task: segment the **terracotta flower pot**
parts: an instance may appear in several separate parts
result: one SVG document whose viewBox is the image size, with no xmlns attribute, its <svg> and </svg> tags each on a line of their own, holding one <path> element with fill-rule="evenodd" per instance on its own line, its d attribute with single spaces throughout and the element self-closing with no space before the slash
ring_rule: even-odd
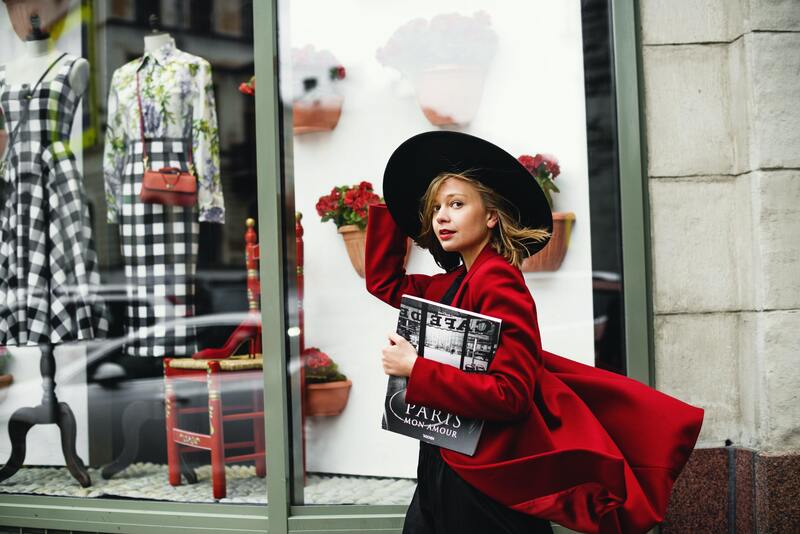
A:
<svg viewBox="0 0 800 534">
<path fill-rule="evenodd" d="M 338 228 L 338 232 L 343 238 L 351 263 L 360 277 L 365 278 L 365 257 L 366 231 L 361 229 L 356 225 L 345 225 Z"/>
<path fill-rule="evenodd" d="M 340 414 L 346 406 L 349 396 L 349 392 L 353 382 L 349 380 L 321 383 L 307 383 L 304 398 L 304 411 L 307 416 L 331 416 Z"/>
<path fill-rule="evenodd" d="M 342 236 L 352 265 L 361 278 L 365 278 L 365 259 L 366 237 L 366 231 L 361 229 L 356 225 L 345 225 L 338 228 L 338 233 Z M 407 264 L 413 242 L 408 238 L 406 254 L 404 260 L 404 266 Z"/>
<path fill-rule="evenodd" d="M 341 114 L 343 98 L 339 97 L 308 103 L 300 101 L 293 103 L 293 132 L 295 135 L 333 130 L 337 125 Z"/>
<path fill-rule="evenodd" d="M 479 107 L 482 97 L 485 75 L 484 71 L 478 68 L 458 66 L 443 66 L 427 69 L 420 74 L 415 83 L 417 99 L 425 117 L 435 126 L 466 125 L 473 119 Z"/>
<path fill-rule="evenodd" d="M 576 218 L 575 214 L 571 212 L 553 212 L 553 233 L 549 242 L 543 249 L 534 255 L 524 260 L 522 265 L 521 270 L 525 272 L 550 271 L 555 271 L 559 269 L 565 256 L 569 244 L 572 227 Z"/>
<path fill-rule="evenodd" d="M 8 140 L 8 133 L 4 130 L 0 130 L 0 158 L 2 158 L 5 154 L 5 150 L 7 146 Z"/>
</svg>

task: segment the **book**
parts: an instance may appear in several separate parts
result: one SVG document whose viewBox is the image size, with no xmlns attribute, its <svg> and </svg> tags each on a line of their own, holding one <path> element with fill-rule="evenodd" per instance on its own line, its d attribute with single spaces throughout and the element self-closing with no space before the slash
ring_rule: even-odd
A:
<svg viewBox="0 0 800 534">
<path fill-rule="evenodd" d="M 499 341 L 502 320 L 416 297 L 402 294 L 396 332 L 413 345 L 419 356 L 456 367 L 466 372 L 486 372 L 496 352 Z M 404 402 L 408 378 L 389 376 L 381 428 L 471 456 L 475 452 L 483 426 L 483 420 L 467 418 L 441 410 L 419 405 L 411 405 Z"/>
</svg>

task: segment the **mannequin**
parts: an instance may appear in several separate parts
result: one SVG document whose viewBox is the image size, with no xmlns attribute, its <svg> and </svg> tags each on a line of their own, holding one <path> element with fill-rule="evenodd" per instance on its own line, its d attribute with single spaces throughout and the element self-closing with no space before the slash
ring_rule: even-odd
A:
<svg viewBox="0 0 800 534">
<path fill-rule="evenodd" d="M 224 224 L 224 207 L 220 177 L 216 109 L 211 80 L 211 65 L 207 60 L 178 49 L 172 37 L 160 29 L 157 15 L 149 15 L 149 32 L 143 36 L 144 55 L 121 66 L 114 72 L 109 88 L 104 164 L 107 198 L 107 222 L 118 225 L 128 291 L 132 299 L 148 299 L 153 302 L 169 297 L 172 306 L 129 306 L 125 318 L 129 336 L 123 351 L 127 357 L 160 359 L 166 356 L 190 356 L 198 351 L 194 326 L 182 326 L 183 318 L 194 316 L 196 258 L 200 222 Z M 198 185 L 198 201 L 192 208 L 141 203 L 137 190 L 146 164 L 150 170 L 168 166 L 194 170 Z M 103 468 L 102 476 L 108 479 L 129 465 L 138 454 L 140 430 L 143 422 L 156 417 L 163 420 L 163 400 L 158 397 L 130 402 L 123 412 L 124 449 L 115 460 Z M 177 325 L 144 336 L 139 332 L 160 324 Z M 184 476 L 191 482 L 197 479 L 194 473 L 184 465 Z M 152 98 L 157 89 L 164 97 L 157 101 Z M 159 273 L 155 279 L 139 273 Z M 146 146 L 149 163 L 142 157 Z"/>
<path fill-rule="evenodd" d="M 25 55 L 6 64 L 6 78 L 10 84 L 17 85 L 27 84 L 32 87 L 43 72 L 61 53 L 53 47 L 49 37 L 48 30 L 58 18 L 64 17 L 70 3 L 65 0 L 3 0 L 15 33 L 25 44 Z M 81 58 L 73 65 L 69 78 L 70 83 L 77 94 L 82 97 L 87 87 L 90 66 L 85 59 Z M 58 73 L 51 71 L 42 82 L 52 81 Z M 40 23 L 35 26 L 30 20 L 36 14 Z"/>
<path fill-rule="evenodd" d="M 47 38 L 43 39 L 29 40 L 25 41 L 25 55 L 5 65 L 6 73 L 6 78 L 11 85 L 26 85 L 33 86 L 47 67 L 63 53 L 52 47 L 52 42 Z M 69 73 L 69 80 L 72 87 L 78 96 L 83 96 L 88 86 L 89 70 L 89 62 L 83 58 L 79 58 L 74 64 Z M 57 74 L 57 69 L 52 69 L 45 77 L 43 83 L 53 80 Z"/>
<path fill-rule="evenodd" d="M 144 49 L 145 53 L 151 53 L 162 47 L 164 45 L 170 43 L 174 43 L 174 39 L 167 33 L 158 33 L 160 34 L 148 35 L 144 37 Z"/>
<path fill-rule="evenodd" d="M 0 481 L 11 477 L 24 464 L 27 433 L 36 424 L 55 424 L 59 427 L 64 456 L 68 470 L 84 488 L 92 483 L 82 461 L 75 450 L 76 422 L 70 406 L 58 400 L 55 392 L 53 344 L 88 339 L 106 333 L 107 323 L 102 310 L 83 297 L 87 294 L 68 294 L 61 291 L 62 282 L 92 287 L 99 284 L 96 254 L 91 246 L 91 230 L 88 208 L 79 173 L 69 145 L 69 133 L 80 98 L 87 88 L 89 71 L 88 61 L 53 50 L 47 33 L 42 30 L 39 15 L 31 7 L 30 31 L 25 40 L 25 55 L 6 66 L 2 73 L 0 98 L 11 104 L 9 118 L 17 123 L 8 150 L 14 157 L 12 166 L 6 168 L 10 192 L 2 207 L 2 223 L 3 241 L 8 241 L 10 250 L 18 250 L 15 218 L 21 230 L 39 225 L 51 231 L 28 241 L 31 256 L 24 250 L 0 257 L 0 294 L 6 304 L 8 295 L 22 291 L 36 308 L 36 321 L 20 321 L 14 306 L 3 308 L 2 320 L 13 327 L 0 330 L 4 345 L 38 345 L 41 351 L 40 364 L 43 393 L 39 406 L 19 408 L 10 418 L 8 428 L 12 449 L 11 456 L 0 471 Z M 56 106 L 49 97 L 37 102 L 47 107 L 49 118 L 45 121 L 30 121 L 27 106 L 41 97 L 42 84 L 48 85 L 51 97 L 56 94 L 59 100 Z M 9 15 L 15 10 L 15 32 L 20 33 L 20 11 L 30 5 L 8 1 Z M 70 199 L 55 209 L 47 200 L 54 194 Z M 79 309 L 85 320 L 78 322 L 65 305 Z M 40 192 L 41 201 L 31 201 L 38 196 L 19 193 L 28 190 Z M 30 172 L 28 163 L 36 164 L 43 161 L 39 172 Z M 46 259 L 31 262 L 37 256 Z M 28 270 L 20 276 L 16 273 Z"/>
<path fill-rule="evenodd" d="M 170 34 L 161 30 L 158 16 L 154 14 L 151 14 L 148 19 L 151 30 L 151 34 L 144 36 L 144 53 L 152 53 L 167 44 L 176 44 Z"/>
</svg>

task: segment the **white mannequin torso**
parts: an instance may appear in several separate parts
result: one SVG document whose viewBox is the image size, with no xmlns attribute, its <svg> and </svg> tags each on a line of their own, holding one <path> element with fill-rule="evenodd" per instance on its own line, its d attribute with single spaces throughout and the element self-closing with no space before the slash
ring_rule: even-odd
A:
<svg viewBox="0 0 800 534">
<path fill-rule="evenodd" d="M 153 52 L 168 43 L 174 43 L 173 39 L 169 33 L 158 33 L 160 34 L 148 35 L 144 37 L 144 52 Z"/>
<path fill-rule="evenodd" d="M 26 84 L 32 87 L 48 67 L 63 53 L 59 50 L 50 48 L 48 40 L 26 41 L 25 46 L 26 55 L 5 65 L 5 75 L 7 83 L 15 86 Z M 85 92 L 88 84 L 89 70 L 89 62 L 80 57 L 70 70 L 69 79 L 72 88 L 80 97 Z M 53 80 L 59 71 L 58 65 L 48 72 L 43 82 Z"/>
</svg>

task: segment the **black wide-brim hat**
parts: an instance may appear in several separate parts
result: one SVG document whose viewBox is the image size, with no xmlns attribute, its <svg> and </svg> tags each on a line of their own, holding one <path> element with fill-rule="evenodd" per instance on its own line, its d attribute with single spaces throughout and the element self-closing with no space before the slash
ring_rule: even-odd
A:
<svg viewBox="0 0 800 534">
<path fill-rule="evenodd" d="M 544 193 L 530 172 L 513 156 L 501 148 L 483 139 L 464 133 L 449 131 L 432 131 L 413 136 L 401 144 L 390 157 L 384 173 L 383 194 L 388 208 L 397 225 L 410 237 L 418 239 L 421 229 L 420 215 L 421 201 L 429 185 L 436 177 L 445 172 L 464 173 L 489 187 L 502 196 L 515 211 L 518 224 L 523 228 L 544 229 L 552 233 L 552 213 Z M 539 241 L 529 240 L 523 243 L 529 256 L 535 254 L 547 244 L 547 240 Z"/>
</svg>

